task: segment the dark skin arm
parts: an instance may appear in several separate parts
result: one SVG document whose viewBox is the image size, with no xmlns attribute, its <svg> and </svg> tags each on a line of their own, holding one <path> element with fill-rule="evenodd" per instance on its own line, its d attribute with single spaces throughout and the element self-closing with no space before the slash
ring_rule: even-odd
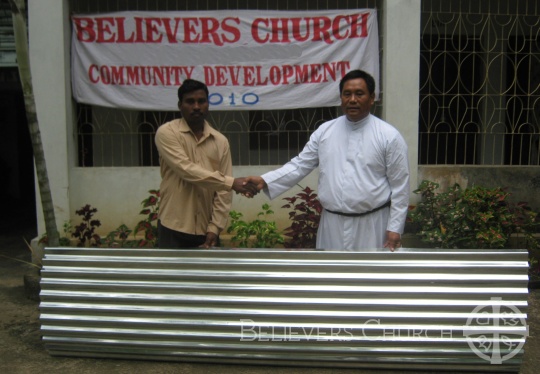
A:
<svg viewBox="0 0 540 374">
<path fill-rule="evenodd" d="M 258 192 L 262 190 L 263 188 L 267 187 L 267 184 L 262 177 L 258 176 L 251 176 L 244 178 L 243 182 L 244 186 L 253 188 Z"/>
<path fill-rule="evenodd" d="M 398 233 L 390 231 L 386 231 L 387 237 L 387 239 L 384 245 L 384 247 L 388 248 L 392 251 L 396 250 L 397 248 L 401 247 L 401 235 Z"/>
<path fill-rule="evenodd" d="M 208 249 L 216 246 L 217 245 L 218 235 L 214 233 L 210 232 L 208 232 L 206 236 L 206 240 L 205 243 L 198 247 L 201 248 Z"/>
<path fill-rule="evenodd" d="M 259 190 L 256 185 L 255 185 L 251 183 L 247 183 L 246 180 L 250 178 L 250 177 L 246 178 L 235 178 L 233 183 L 232 188 L 237 194 L 241 194 L 249 198 L 250 198 L 256 195 L 259 191 Z"/>
<path fill-rule="evenodd" d="M 255 185 L 245 183 L 245 178 L 235 178 L 233 183 L 232 188 L 237 194 L 239 193 L 245 196 L 250 198 L 254 196 L 259 192 Z M 216 246 L 218 242 L 218 235 L 212 232 L 207 232 L 206 239 L 205 243 L 198 247 L 208 249 Z"/>
</svg>

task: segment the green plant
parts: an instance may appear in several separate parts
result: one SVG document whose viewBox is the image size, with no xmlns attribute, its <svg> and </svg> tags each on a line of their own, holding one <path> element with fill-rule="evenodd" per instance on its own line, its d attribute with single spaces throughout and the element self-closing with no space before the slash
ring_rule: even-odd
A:
<svg viewBox="0 0 540 374">
<path fill-rule="evenodd" d="M 132 232 L 132 230 L 128 228 L 125 224 L 121 224 L 118 228 L 108 234 L 105 238 L 102 244 L 109 248 L 119 248 L 134 247 L 134 240 L 127 240 Z"/>
<path fill-rule="evenodd" d="M 316 248 L 316 237 L 321 215 L 322 207 L 316 193 L 307 186 L 293 197 L 288 197 L 284 198 L 288 203 L 281 208 L 293 208 L 289 213 L 289 218 L 292 222 L 291 225 L 284 230 L 284 235 L 290 238 L 283 244 L 287 248 Z"/>
<path fill-rule="evenodd" d="M 94 214 L 97 212 L 97 208 L 93 208 L 88 204 L 87 204 L 77 211 L 76 209 L 76 214 L 82 217 L 82 222 L 74 227 L 73 230 L 72 237 L 77 238 L 78 242 L 77 246 L 82 247 L 88 246 L 93 247 L 97 247 L 101 244 L 101 239 L 99 235 L 95 232 L 96 227 L 100 227 L 101 223 L 98 219 L 93 219 Z"/>
<path fill-rule="evenodd" d="M 70 241 L 69 237 L 71 234 L 73 228 L 72 227 L 71 221 L 66 221 L 63 225 L 63 236 L 60 236 L 59 241 L 59 245 L 62 246 L 70 246 L 71 244 L 71 239 Z"/>
<path fill-rule="evenodd" d="M 510 194 L 502 188 L 486 188 L 478 186 L 462 189 L 457 183 L 445 192 L 439 193 L 434 192 L 439 188 L 439 184 L 424 179 L 415 193 L 421 195 L 422 201 L 409 212 L 409 220 L 418 227 L 418 234 L 423 241 L 440 248 L 485 248 L 492 249 L 508 247 L 511 234 L 523 234 L 529 248 L 538 248 L 538 243 L 534 236 L 537 214 L 530 209 L 526 203 L 511 204 L 508 200 Z"/>
<path fill-rule="evenodd" d="M 534 251 L 529 251 L 530 254 L 529 259 L 529 274 L 531 279 L 538 280 L 540 279 L 540 251 L 536 250 Z"/>
<path fill-rule="evenodd" d="M 63 225 L 63 236 L 58 235 L 59 237 L 59 246 L 65 246 L 63 247 L 70 246 L 72 241 L 68 238 L 71 236 L 73 228 L 72 229 L 71 221 L 66 221 Z M 44 233 L 40 238 L 37 243 L 46 246 L 50 243 L 49 242 L 48 237 L 46 233 Z"/>
<path fill-rule="evenodd" d="M 229 215 L 231 219 L 231 222 L 227 230 L 229 234 L 234 233 L 234 234 L 230 242 L 237 243 L 239 247 L 250 248 L 273 248 L 279 245 L 283 244 L 283 237 L 278 231 L 275 221 L 267 221 L 260 218 L 262 217 L 267 218 L 274 213 L 266 202 L 262 207 L 262 211 L 257 214 L 258 218 L 250 222 L 242 221 L 242 213 L 235 211 L 230 211 Z"/>
</svg>

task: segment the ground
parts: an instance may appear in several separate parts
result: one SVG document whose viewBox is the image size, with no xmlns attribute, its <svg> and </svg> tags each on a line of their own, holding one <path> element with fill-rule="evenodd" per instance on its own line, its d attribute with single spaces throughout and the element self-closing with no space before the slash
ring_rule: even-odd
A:
<svg viewBox="0 0 540 374">
<path fill-rule="evenodd" d="M 19 222 L 23 217 L 16 219 L 9 215 L 9 219 L 0 223 L 0 373 L 16 374 L 33 373 L 75 373 L 79 374 L 100 373 L 221 373 L 225 374 L 240 373 L 262 374 L 273 373 L 301 374 L 370 373 L 398 373 L 398 371 L 388 371 L 279 367 L 240 365 L 228 365 L 189 363 L 136 361 L 107 359 L 51 357 L 45 350 L 40 340 L 39 303 L 26 297 L 23 279 L 25 274 L 31 273 L 32 267 L 23 261 L 29 261 L 31 257 L 23 239 L 30 240 L 36 235 L 35 229 Z M 519 373 L 528 374 L 537 373 L 540 366 L 540 341 L 538 337 L 540 333 L 540 290 L 531 290 L 529 297 L 528 322 L 530 335 L 525 346 L 525 358 Z"/>
</svg>

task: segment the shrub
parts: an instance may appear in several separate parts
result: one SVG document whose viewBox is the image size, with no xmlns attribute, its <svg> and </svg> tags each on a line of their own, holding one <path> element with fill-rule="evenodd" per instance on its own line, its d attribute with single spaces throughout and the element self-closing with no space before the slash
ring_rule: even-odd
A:
<svg viewBox="0 0 540 374">
<path fill-rule="evenodd" d="M 64 235 L 60 237 L 60 246 L 70 246 L 71 242 L 69 237 L 78 238 L 77 246 L 82 247 L 88 246 L 93 247 L 128 248 L 141 247 L 155 247 L 157 244 L 157 217 L 159 209 L 160 195 L 159 190 L 149 190 L 150 196 L 143 200 L 141 203 L 143 207 L 139 214 L 145 215 L 145 218 L 140 220 L 133 231 L 124 224 L 121 224 L 118 228 L 112 231 L 103 239 L 95 232 L 97 227 L 101 226 L 101 222 L 96 219 L 92 219 L 98 210 L 87 204 L 75 212 L 82 217 L 82 222 L 76 226 L 72 226 L 71 221 L 64 223 L 63 231 Z M 37 243 L 47 245 L 49 241 L 45 233 Z M 142 239 L 136 239 L 137 235 L 142 231 L 144 234 Z M 128 239 L 132 233 L 134 239 Z"/>
<path fill-rule="evenodd" d="M 414 192 L 422 196 L 422 201 L 409 212 L 409 220 L 418 227 L 418 234 L 421 240 L 439 248 L 478 248 L 485 249 L 508 248 L 511 234 L 524 234 L 529 249 L 538 247 L 538 242 L 533 236 L 536 226 L 537 213 L 533 212 L 525 203 L 511 204 L 508 200 L 510 193 L 501 188 L 486 188 L 478 186 L 463 189 L 457 184 L 449 188 L 446 192 L 434 193 L 440 186 L 436 183 L 424 180 Z"/>
<path fill-rule="evenodd" d="M 104 246 L 110 248 L 118 248 L 135 247 L 135 241 L 128 239 L 133 230 L 128 228 L 125 224 L 121 224 L 118 228 L 109 233 L 104 240 Z"/>
<path fill-rule="evenodd" d="M 121 224 L 117 229 L 109 233 L 105 239 L 105 246 L 113 248 L 157 247 L 157 219 L 159 208 L 160 198 L 160 194 L 159 190 L 149 190 L 150 196 L 143 200 L 141 204 L 144 208 L 138 213 L 146 217 L 138 222 L 134 230 L 129 229 L 125 224 Z M 137 240 L 136 237 L 141 232 L 145 233 L 144 234 L 143 238 Z M 133 234 L 134 239 L 130 240 L 128 239 L 131 234 Z"/>
<path fill-rule="evenodd" d="M 73 230 L 72 237 L 77 238 L 78 242 L 77 246 L 80 247 L 90 246 L 91 247 L 98 247 L 101 243 L 101 239 L 99 235 L 94 230 L 102 224 L 98 219 L 93 219 L 94 214 L 97 212 L 97 208 L 92 208 L 88 203 L 80 209 L 76 211 L 76 214 L 82 217 L 82 222 L 74 227 Z"/>
<path fill-rule="evenodd" d="M 260 218 L 267 218 L 274 213 L 266 202 L 262 207 L 262 211 L 257 214 L 258 218 L 250 222 L 242 221 L 242 213 L 235 211 L 230 211 L 229 214 L 231 222 L 226 233 L 233 234 L 230 242 L 235 243 L 240 247 L 247 248 L 273 248 L 279 245 L 283 244 L 283 237 L 278 231 L 275 221 L 268 221 Z"/>
<path fill-rule="evenodd" d="M 143 210 L 141 210 L 139 214 L 147 216 L 146 218 L 138 222 L 134 230 L 134 235 L 137 235 L 140 231 L 144 232 L 144 237 L 138 243 L 139 248 L 147 246 L 154 247 L 157 245 L 157 235 L 158 231 L 157 227 L 157 223 L 160 199 L 160 190 L 149 190 L 150 196 L 142 201 Z"/>
<path fill-rule="evenodd" d="M 322 207 L 316 193 L 307 186 L 293 197 L 286 197 L 284 198 L 288 203 L 281 208 L 293 208 L 289 213 L 289 218 L 292 222 L 291 225 L 284 230 L 284 235 L 289 238 L 283 245 L 287 248 L 316 248 L 316 238 L 321 215 Z"/>
</svg>

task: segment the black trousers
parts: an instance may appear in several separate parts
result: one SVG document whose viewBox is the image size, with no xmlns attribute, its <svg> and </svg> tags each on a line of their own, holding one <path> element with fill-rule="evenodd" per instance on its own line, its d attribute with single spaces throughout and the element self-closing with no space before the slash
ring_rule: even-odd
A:
<svg viewBox="0 0 540 374">
<path fill-rule="evenodd" d="M 189 234 L 169 229 L 170 228 L 164 227 L 158 220 L 158 247 L 162 249 L 178 249 L 197 248 L 201 245 L 205 243 L 206 239 L 206 235 L 197 235 Z M 217 245 L 219 247 L 219 237 Z"/>
</svg>

